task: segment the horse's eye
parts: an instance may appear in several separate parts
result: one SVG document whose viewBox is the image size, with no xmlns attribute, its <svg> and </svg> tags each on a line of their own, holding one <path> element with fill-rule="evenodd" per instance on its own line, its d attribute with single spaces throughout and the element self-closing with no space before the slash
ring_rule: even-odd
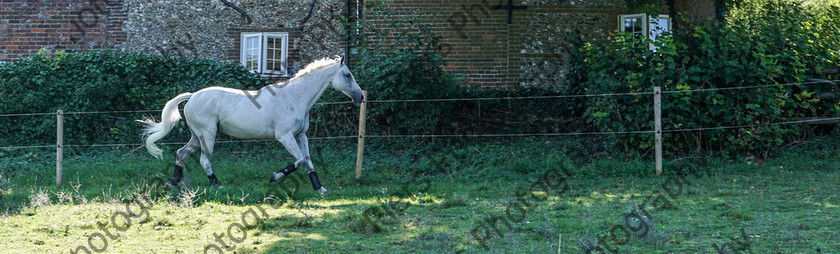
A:
<svg viewBox="0 0 840 254">
<path fill-rule="evenodd" d="M 348 78 L 352 77 L 351 76 L 351 74 L 350 73 L 346 73 L 344 76 Z"/>
</svg>

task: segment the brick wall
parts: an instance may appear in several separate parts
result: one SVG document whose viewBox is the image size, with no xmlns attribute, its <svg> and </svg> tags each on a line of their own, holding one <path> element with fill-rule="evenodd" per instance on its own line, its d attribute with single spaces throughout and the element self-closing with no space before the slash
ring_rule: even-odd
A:
<svg viewBox="0 0 840 254">
<path fill-rule="evenodd" d="M 24 58 L 37 52 L 42 48 L 72 51 L 123 44 L 127 35 L 122 31 L 122 24 L 126 20 L 125 11 L 122 1 L 112 0 L 64 0 L 58 1 L 36 0 L 0 0 L 0 61 L 11 61 Z"/>
<path fill-rule="evenodd" d="M 386 2 L 390 8 L 401 11 L 407 14 L 415 13 L 424 17 L 427 24 L 431 25 L 433 32 L 440 38 L 443 45 L 444 57 L 449 64 L 443 68 L 464 79 L 467 84 L 473 86 L 501 88 L 530 85 L 558 86 L 563 84 L 569 43 L 568 36 L 577 35 L 589 40 L 606 39 L 610 30 L 614 30 L 616 26 L 616 15 L 626 10 L 623 1 L 528 1 L 514 0 L 513 5 L 528 6 L 523 10 L 512 10 L 512 22 L 508 25 L 508 10 L 501 9 L 499 5 L 507 5 L 507 1 L 445 0 L 417 0 L 407 1 L 395 0 Z M 365 18 L 376 21 L 378 17 L 371 17 L 373 11 L 368 10 Z"/>
<path fill-rule="evenodd" d="M 207 57 L 236 62 L 240 59 L 239 32 L 289 32 L 289 68 L 300 69 L 310 62 L 325 57 L 330 57 L 343 53 L 343 32 L 340 23 L 344 10 L 344 0 L 319 0 L 308 22 L 302 22 L 311 4 L 312 0 L 292 0 L 278 1 L 246 0 L 232 1 L 252 18 L 252 23 L 245 23 L 239 13 L 217 0 L 168 1 L 164 0 L 0 0 L 0 61 L 13 61 L 23 59 L 43 48 L 54 50 L 81 51 L 96 48 L 119 48 L 156 54 L 169 55 L 177 54 L 187 57 Z"/>
<path fill-rule="evenodd" d="M 702 24 L 711 19 L 717 18 L 717 11 L 718 11 L 715 7 L 715 0 L 696 0 L 694 1 L 675 1 L 674 7 L 676 11 L 682 13 L 686 13 L 688 20 L 695 24 Z"/>
<path fill-rule="evenodd" d="M 508 85 L 509 65 L 509 58 L 508 54 L 510 50 L 508 31 L 506 23 L 506 14 L 502 15 L 502 11 L 494 10 L 479 1 L 469 0 L 423 0 L 405 1 L 396 0 L 387 2 L 388 6 L 402 15 L 418 15 L 422 17 L 425 24 L 430 25 L 434 34 L 441 39 L 444 55 L 449 65 L 442 67 L 458 76 L 463 77 L 468 85 L 487 87 L 498 87 Z M 372 10 L 367 10 L 366 19 L 376 22 L 388 22 L 385 17 L 376 17 Z"/>
<path fill-rule="evenodd" d="M 341 19 L 345 11 L 344 0 L 319 1 L 308 23 L 300 23 L 312 1 L 306 0 L 266 1 L 258 0 L 233 1 L 251 16 L 253 23 L 245 24 L 237 12 L 216 0 L 172 1 L 124 0 L 0 0 L 0 61 L 10 61 L 27 57 L 42 48 L 71 51 L 110 46 L 159 54 L 180 54 L 190 57 L 209 57 L 232 61 L 239 61 L 239 32 L 248 31 L 286 32 L 290 34 L 289 68 L 299 69 L 315 59 L 344 53 Z M 471 86 L 501 88 L 523 86 L 544 86 L 565 90 L 572 38 L 578 37 L 590 42 L 607 39 L 617 26 L 617 14 L 629 13 L 624 0 L 514 0 L 513 5 L 528 6 L 523 10 L 512 10 L 512 20 L 508 25 L 508 10 L 499 7 L 508 3 L 503 0 L 392 0 L 386 2 L 390 8 L 401 11 L 402 15 L 420 15 L 441 40 L 447 65 L 442 68 L 462 78 Z M 691 1 L 675 0 L 678 11 L 688 11 L 703 17 L 713 15 L 713 0 Z M 361 8 L 362 18 L 374 21 L 400 17 L 374 17 L 368 8 Z M 351 15 L 355 12 L 355 0 L 350 0 Z"/>
<path fill-rule="evenodd" d="M 300 70 L 307 64 L 323 57 L 330 57 L 343 53 L 341 43 L 343 36 L 343 30 L 340 24 L 341 17 L 344 10 L 344 0 L 322 0 L 317 2 L 310 17 L 307 22 L 301 22 L 310 8 L 311 0 L 290 0 L 278 1 L 248 0 L 230 1 L 248 14 L 252 21 L 248 24 L 241 14 L 218 0 L 165 1 L 132 0 L 125 0 L 129 17 L 124 27 L 129 37 L 123 48 L 157 54 L 180 54 L 186 57 L 206 57 L 235 62 L 240 62 L 240 32 L 280 32 L 289 34 L 287 68 Z"/>
</svg>

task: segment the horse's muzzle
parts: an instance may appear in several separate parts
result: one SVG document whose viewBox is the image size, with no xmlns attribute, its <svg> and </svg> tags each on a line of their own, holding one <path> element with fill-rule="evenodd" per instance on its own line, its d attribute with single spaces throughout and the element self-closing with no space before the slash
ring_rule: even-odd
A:
<svg viewBox="0 0 840 254">
<path fill-rule="evenodd" d="M 353 97 L 352 95 L 352 99 L 355 104 L 358 104 L 364 101 L 364 96 L 362 92 L 360 91 L 361 92 L 355 93 L 354 93 Z"/>
</svg>

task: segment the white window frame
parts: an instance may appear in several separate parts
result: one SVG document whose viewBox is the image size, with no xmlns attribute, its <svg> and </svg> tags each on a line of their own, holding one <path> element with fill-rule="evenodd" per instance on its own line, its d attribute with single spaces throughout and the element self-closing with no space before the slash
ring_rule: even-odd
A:
<svg viewBox="0 0 840 254">
<path fill-rule="evenodd" d="M 656 41 L 658 36 L 665 36 L 664 33 L 670 33 L 672 30 L 672 21 L 668 15 L 661 14 L 655 17 L 651 17 L 647 19 L 649 23 L 648 25 L 649 29 L 648 33 L 652 41 Z M 658 26 L 658 20 L 667 20 L 667 26 L 665 27 Z"/>
<path fill-rule="evenodd" d="M 288 43 L 289 37 L 288 33 L 274 32 L 244 32 L 240 34 L 240 63 L 247 68 L 247 57 L 249 52 L 245 51 L 256 49 L 258 53 L 257 60 L 257 69 L 249 69 L 249 71 L 260 74 L 265 75 L 288 77 L 287 61 L 288 57 Z M 267 69 L 268 49 L 268 38 L 277 38 L 282 40 L 280 47 L 281 51 L 281 63 L 280 71 Z M 248 38 L 256 38 L 258 39 L 258 44 L 256 48 L 248 48 L 247 41 Z"/>
<path fill-rule="evenodd" d="M 640 19 L 642 22 L 642 31 L 641 31 L 643 35 L 647 36 L 648 26 L 649 21 L 647 17 L 647 14 L 625 14 L 623 15 L 619 15 L 618 18 L 618 25 L 619 31 L 623 32 L 627 32 L 624 25 L 626 19 Z"/>
<path fill-rule="evenodd" d="M 650 15 L 641 13 L 642 14 L 626 14 L 618 16 L 618 27 L 620 32 L 626 32 L 625 30 L 624 21 L 627 19 L 633 19 L 638 18 L 642 20 L 642 33 L 646 38 L 650 38 L 652 41 L 656 41 L 656 38 L 665 32 L 672 32 L 672 21 L 669 15 L 662 14 L 655 16 Z M 667 20 L 667 27 L 661 27 L 657 26 L 657 19 L 662 19 Z M 656 50 L 656 47 L 654 45 L 650 45 L 650 50 Z M 663 28 L 661 29 L 654 29 L 656 28 Z"/>
</svg>

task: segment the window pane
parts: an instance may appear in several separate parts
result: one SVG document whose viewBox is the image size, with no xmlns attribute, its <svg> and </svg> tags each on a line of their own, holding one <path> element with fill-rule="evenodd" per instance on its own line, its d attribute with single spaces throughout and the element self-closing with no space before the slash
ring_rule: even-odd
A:
<svg viewBox="0 0 840 254">
<path fill-rule="evenodd" d="M 265 67 L 266 71 L 272 71 L 283 72 L 283 38 L 279 37 L 267 37 L 266 60 L 266 65 Z"/>
<path fill-rule="evenodd" d="M 261 64 L 262 58 L 261 53 L 261 42 L 262 38 L 260 34 L 248 34 L 242 36 L 241 49 L 241 64 L 248 70 L 254 72 L 261 72 Z"/>
<path fill-rule="evenodd" d="M 267 40 L 267 46 L 270 48 L 276 48 L 277 42 L 276 44 L 277 39 L 274 37 L 268 37 Z"/>
<path fill-rule="evenodd" d="M 257 49 L 246 49 L 245 54 L 246 69 L 250 70 L 251 71 L 258 71 L 259 69 L 259 50 Z"/>
<path fill-rule="evenodd" d="M 650 28 L 651 39 L 655 41 L 657 37 L 661 36 L 663 33 L 670 32 L 669 25 L 669 19 L 665 18 L 653 18 L 650 20 L 651 24 L 651 30 Z"/>
<path fill-rule="evenodd" d="M 246 44 L 248 49 L 258 48 L 259 46 L 259 37 L 247 37 L 246 40 L 247 41 Z"/>
<path fill-rule="evenodd" d="M 246 59 L 246 69 L 250 70 L 251 71 L 257 71 L 259 70 L 259 66 L 258 61 L 259 60 L 256 56 L 252 56 L 248 55 Z"/>
<path fill-rule="evenodd" d="M 628 18 L 624 18 L 624 31 L 630 33 L 632 33 L 634 38 L 638 38 L 643 36 L 644 35 L 643 26 L 643 19 L 640 17 L 626 17 Z"/>
<path fill-rule="evenodd" d="M 642 31 L 642 26 L 641 19 L 639 18 L 626 18 L 624 21 L 625 32 L 629 32 L 633 33 Z"/>
</svg>

